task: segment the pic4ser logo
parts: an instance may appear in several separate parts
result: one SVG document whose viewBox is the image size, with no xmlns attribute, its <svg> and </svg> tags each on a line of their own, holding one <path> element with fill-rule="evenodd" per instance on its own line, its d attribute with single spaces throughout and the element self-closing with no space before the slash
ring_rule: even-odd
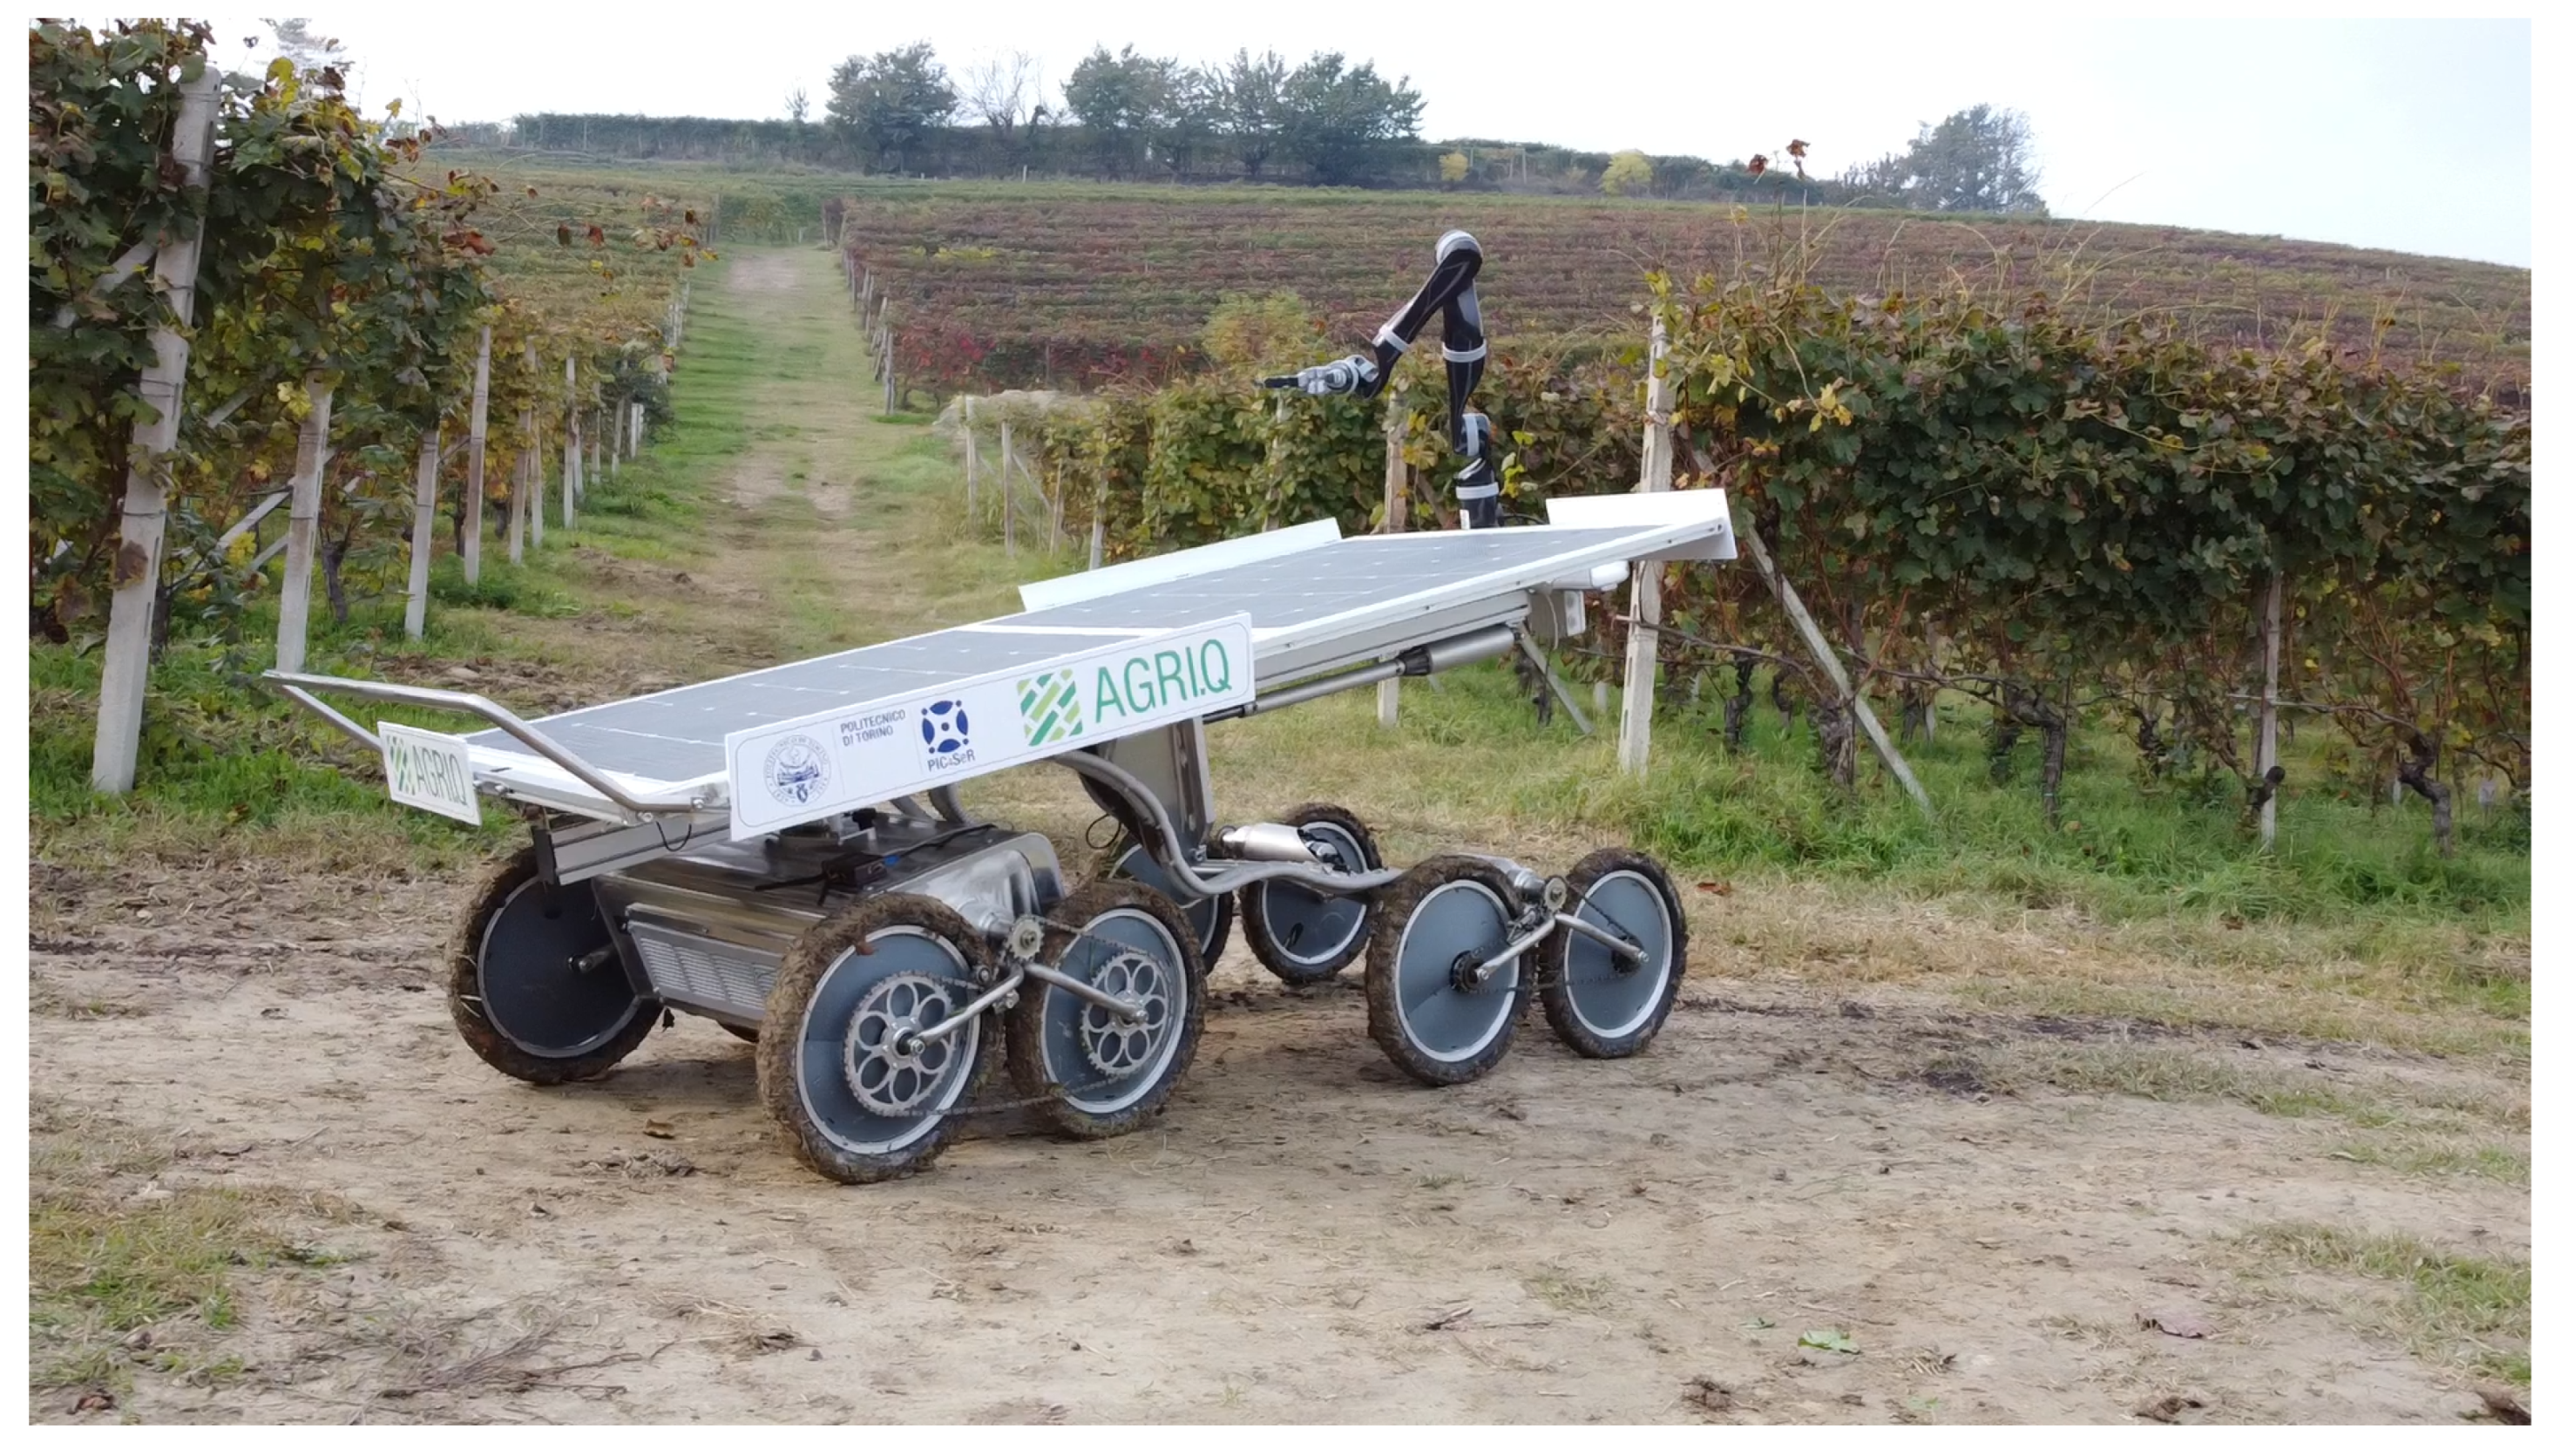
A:
<svg viewBox="0 0 2574 1456">
<path fill-rule="evenodd" d="M 822 743 L 801 733 L 784 736 L 769 749 L 763 764 L 764 781 L 771 795 L 782 805 L 801 806 L 817 800 L 828 786 L 831 774 L 829 757 Z"/>
<path fill-rule="evenodd" d="M 919 715 L 924 766 L 933 771 L 945 771 L 972 763 L 976 756 L 970 739 L 970 725 L 964 703 L 957 699 L 941 699 L 923 708 Z"/>
</svg>

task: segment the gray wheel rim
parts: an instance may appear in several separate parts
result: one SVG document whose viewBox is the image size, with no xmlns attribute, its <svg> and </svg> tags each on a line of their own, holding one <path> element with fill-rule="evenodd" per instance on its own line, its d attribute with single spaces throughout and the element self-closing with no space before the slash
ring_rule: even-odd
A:
<svg viewBox="0 0 2574 1456">
<path fill-rule="evenodd" d="M 1189 897 L 1141 846 L 1129 848 L 1113 862 L 1110 877 L 1126 879 L 1155 889 L 1171 899 L 1195 937 L 1202 955 L 1211 948 L 1211 940 L 1219 926 L 1224 896 Z"/>
<path fill-rule="evenodd" d="M 870 934 L 868 955 L 845 949 L 822 974 L 800 1018 L 794 1068 L 796 1092 L 808 1120 L 832 1144 L 853 1154 L 880 1155 L 899 1151 L 928 1133 L 966 1092 L 980 1047 L 981 1019 L 971 1021 L 940 1043 L 943 1049 L 902 1068 L 889 1067 L 882 1049 L 896 1028 L 884 1020 L 936 1019 L 951 1012 L 968 997 L 969 969 L 964 957 L 944 939 L 914 926 L 893 926 Z M 936 982 L 945 988 L 943 1002 L 925 996 L 913 1001 L 870 994 L 892 983 Z M 881 1104 L 899 1101 L 918 1109 L 894 1116 L 870 1107 L 859 1089 Z"/>
<path fill-rule="evenodd" d="M 1295 965 L 1306 966 L 1325 964 L 1346 951 L 1365 929 L 1367 904 L 1364 898 L 1328 895 L 1302 885 L 1273 880 L 1253 885 L 1276 954 Z M 1297 826 L 1307 839 L 1322 840 L 1337 857 L 1341 869 L 1354 870 L 1369 867 L 1361 844 L 1344 826 L 1326 820 Z"/>
<path fill-rule="evenodd" d="M 642 1004 L 617 957 L 586 972 L 576 967 L 578 959 L 614 942 L 589 885 L 550 889 L 542 880 L 530 879 L 513 890 L 488 920 L 476 957 L 477 985 L 486 1019 L 510 1042 L 533 1055 L 550 1058 L 576 1058 L 609 1042 L 630 1023 Z"/>
<path fill-rule="evenodd" d="M 1507 906 L 1492 888 L 1473 879 L 1443 883 L 1421 899 L 1403 927 L 1394 959 L 1397 1010 L 1405 1040 L 1432 1060 L 1467 1061 L 1485 1049 L 1509 1024 L 1521 968 L 1516 959 L 1472 991 L 1459 989 L 1451 979 L 1458 956 L 1469 953 L 1480 961 L 1509 943 Z"/>
<path fill-rule="evenodd" d="M 1566 930 L 1565 995 L 1581 1024 L 1603 1039 L 1615 1039 L 1631 1033 L 1649 1021 L 1671 979 L 1672 923 L 1668 905 L 1652 881 L 1637 871 L 1618 868 L 1595 881 L 1573 914 L 1586 921 L 1634 938 L 1646 951 L 1642 961 L 1629 964 L 1596 940 Z"/>
<path fill-rule="evenodd" d="M 1121 1028 L 1112 1013 L 1055 986 L 1044 986 L 1042 1057 L 1048 1081 L 1068 1089 L 1062 1099 L 1078 1110 L 1095 1115 L 1114 1115 L 1148 1095 L 1163 1077 L 1180 1044 L 1190 992 L 1180 948 L 1157 918 L 1137 908 L 1119 907 L 1093 917 L 1069 943 L 1057 968 L 1086 983 L 1130 997 L 1140 991 L 1146 1013 L 1143 1022 Z"/>
</svg>

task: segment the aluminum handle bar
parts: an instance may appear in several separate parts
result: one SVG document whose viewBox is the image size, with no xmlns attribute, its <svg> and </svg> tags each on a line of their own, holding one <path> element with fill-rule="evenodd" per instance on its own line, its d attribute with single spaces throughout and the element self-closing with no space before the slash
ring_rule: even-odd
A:
<svg viewBox="0 0 2574 1456">
<path fill-rule="evenodd" d="M 702 799 L 651 798 L 635 794 L 546 733 L 503 707 L 477 694 L 272 670 L 261 675 L 291 697 L 320 714 L 337 727 L 372 747 L 382 748 L 378 736 L 314 698 L 308 690 L 338 691 L 373 700 L 464 713 L 484 720 L 638 818 L 663 813 L 695 811 L 705 806 Z"/>
</svg>

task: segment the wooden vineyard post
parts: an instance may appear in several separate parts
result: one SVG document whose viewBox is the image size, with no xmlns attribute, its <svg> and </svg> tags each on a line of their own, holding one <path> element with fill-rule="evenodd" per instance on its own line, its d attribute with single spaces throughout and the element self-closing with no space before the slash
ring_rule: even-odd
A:
<svg viewBox="0 0 2574 1456">
<path fill-rule="evenodd" d="M 1619 759 L 1622 771 L 1642 776 L 1648 765 L 1659 657 L 1660 596 L 1664 569 L 1661 563 L 1636 563 L 1623 689 Z M 1642 477 L 1635 490 L 1644 493 L 1668 492 L 1672 483 L 1671 381 L 1666 369 L 1667 339 L 1665 323 L 1658 315 L 1652 325 Z"/>
<path fill-rule="evenodd" d="M 468 585 L 479 584 L 485 508 L 485 479 L 491 349 L 491 330 L 487 325 L 481 332 L 470 413 L 467 468 L 466 525 L 464 537 L 463 570 Z"/>
<path fill-rule="evenodd" d="M 299 432 L 296 469 L 290 488 L 291 496 L 275 661 L 280 672 L 302 672 L 305 663 L 309 618 L 310 586 L 315 561 L 324 475 L 329 462 L 328 440 L 334 385 L 318 377 L 307 378 L 311 409 Z"/>
<path fill-rule="evenodd" d="M 1011 558 L 1015 557 L 1014 508 L 1009 479 L 1009 465 L 1012 448 L 1012 427 L 1005 415 L 999 427 L 999 443 L 1000 461 L 997 476 L 1003 518 L 1005 551 Z"/>
<path fill-rule="evenodd" d="M 1775 566 L 1758 531 L 1747 523 L 1737 522 L 1737 536 L 1751 552 L 1758 570 L 1810 651 L 1843 698 L 1848 701 L 1877 753 L 1928 816 L 1932 810 L 1928 794 L 1896 748 L 1864 697 L 1856 693 L 1838 657 L 1793 588 Z"/>
<path fill-rule="evenodd" d="M 2266 591 L 2264 614 L 2263 665 L 2264 682 L 2258 732 L 2257 773 L 2264 781 L 2266 789 L 2259 810 L 2259 837 L 2264 851 L 2271 848 L 2275 839 L 2277 806 L 2276 784 L 2266 782 L 2278 763 L 2278 684 L 2281 641 L 2283 582 L 2282 575 L 2274 569 Z"/>
<path fill-rule="evenodd" d="M 1404 454 L 1408 433 L 1409 411 L 1398 401 L 1389 398 L 1385 428 L 1386 462 L 1384 477 L 1384 504 L 1381 530 L 1386 534 L 1401 534 L 1408 525 L 1408 468 Z M 1391 728 L 1399 723 L 1400 680 L 1390 679 L 1378 685 L 1377 714 L 1380 727 Z"/>
<path fill-rule="evenodd" d="M 153 328 L 154 361 L 142 370 L 136 391 L 155 417 L 133 428 L 117 549 L 111 571 L 113 590 L 90 780 L 95 790 L 122 795 L 134 786 L 160 585 L 166 522 L 166 465 L 177 444 L 191 346 L 188 336 L 203 236 L 202 224 L 196 236 L 181 238 L 165 232 L 155 240 L 154 276 L 176 323 Z M 170 155 L 204 218 L 221 75 L 208 63 L 195 78 L 182 83 L 181 104 Z"/>
<path fill-rule="evenodd" d="M 423 436 L 418 459 L 405 630 L 407 639 L 418 642 L 424 635 L 436 512 L 441 440 L 441 430 L 434 424 Z"/>
</svg>

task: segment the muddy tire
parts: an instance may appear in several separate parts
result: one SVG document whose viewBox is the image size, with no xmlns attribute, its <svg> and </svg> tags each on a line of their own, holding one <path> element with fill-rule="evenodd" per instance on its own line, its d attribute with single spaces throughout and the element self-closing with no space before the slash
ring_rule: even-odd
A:
<svg viewBox="0 0 2574 1456">
<path fill-rule="evenodd" d="M 1239 890 L 1239 919 L 1249 948 L 1262 965 L 1288 986 L 1309 986 L 1329 980 L 1364 952 L 1377 922 L 1376 902 L 1370 895 L 1328 896 L 1306 887 L 1277 881 L 1260 881 Z M 1336 805 L 1317 802 L 1295 806 L 1278 820 L 1323 843 L 1334 858 L 1350 861 L 1335 866 L 1350 871 L 1382 868 L 1383 860 L 1371 832 L 1354 813 Z"/>
<path fill-rule="evenodd" d="M 912 1174 L 929 1166 L 960 1129 L 959 1115 L 986 1079 L 993 1016 L 980 1015 L 948 1036 L 906 1052 L 901 1036 L 951 1015 L 983 987 L 988 961 L 986 943 L 957 912 L 926 896 L 893 892 L 868 899 L 807 929 L 785 955 L 770 995 L 754 1058 L 760 1097 L 798 1160 L 820 1175 L 842 1183 L 869 1183 Z"/>
<path fill-rule="evenodd" d="M 601 1076 L 630 1054 L 649 1034 L 660 1003 L 633 990 L 591 885 L 551 886 L 542 881 L 533 844 L 488 870 L 449 948 L 447 988 L 450 1013 L 464 1041 L 489 1065 L 514 1078 L 537 1085 L 553 1085 Z M 575 962 L 607 946 L 610 958 L 583 971 Z"/>
<path fill-rule="evenodd" d="M 1675 1004 L 1687 961 L 1688 924 L 1677 893 L 1660 861 L 1629 849 L 1615 847 L 1598 849 L 1580 861 L 1567 876 L 1570 892 L 1566 912 L 1640 942 L 1646 953 L 1642 962 L 1625 961 L 1599 942 L 1563 929 L 1539 946 L 1539 997 L 1547 1019 L 1559 1040 L 1585 1058 L 1617 1058 L 1636 1054 L 1653 1041 Z"/>
<path fill-rule="evenodd" d="M 1465 856 L 1441 856 L 1420 862 L 1384 891 L 1378 907 L 1377 932 L 1369 944 L 1366 981 L 1371 1036 L 1397 1066 L 1427 1085 L 1450 1085 L 1480 1078 L 1506 1055 L 1536 981 L 1524 954 L 1475 985 L 1459 979 L 1459 966 L 1499 951 L 1508 941 L 1517 898 L 1502 871 L 1485 861 Z"/>
<path fill-rule="evenodd" d="M 1014 1091 L 1033 1101 L 1033 1114 L 1060 1132 L 1082 1139 L 1106 1138 L 1132 1131 L 1159 1116 L 1189 1068 L 1202 1032 L 1207 976 L 1191 927 L 1168 897 L 1143 884 L 1108 878 L 1079 887 L 1046 916 L 1051 923 L 1039 959 L 1094 986 L 1143 1001 L 1151 1011 L 1142 1025 L 1120 1026 L 1104 1008 L 1034 978 L 1025 981 L 1007 1019 L 1007 1066 Z"/>
</svg>

